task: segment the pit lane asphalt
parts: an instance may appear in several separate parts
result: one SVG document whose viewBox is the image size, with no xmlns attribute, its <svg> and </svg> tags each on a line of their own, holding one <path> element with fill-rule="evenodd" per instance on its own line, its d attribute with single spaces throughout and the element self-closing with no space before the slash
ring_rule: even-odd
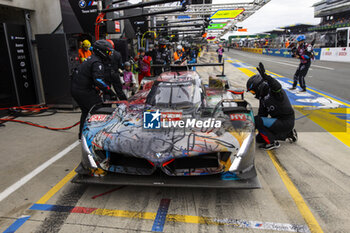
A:
<svg viewBox="0 0 350 233">
<path fill-rule="evenodd" d="M 62 179 L 68 175 L 80 161 L 80 147 L 77 146 L 63 157 L 21 187 L 0 203 L 0 232 L 4 231 L 18 219 L 24 216 L 31 216 L 22 226 L 17 221 L 18 232 L 153 232 L 157 213 L 167 214 L 163 232 L 276 232 L 288 229 L 304 230 L 308 219 L 305 208 L 300 210 L 292 198 L 293 194 L 287 188 L 268 153 L 257 149 L 256 156 L 256 166 L 262 189 L 255 190 L 195 189 L 126 186 L 116 190 L 111 186 L 76 185 Z M 282 143 L 281 147 L 274 154 L 304 200 L 308 208 L 324 232 L 350 232 L 350 208 L 348 204 L 350 200 L 350 149 L 345 145 L 307 118 L 301 118 L 297 123 L 297 128 L 306 127 L 310 130 L 299 132 L 299 140 L 297 144 Z M 0 193 L 37 167 L 76 141 L 77 128 L 64 132 L 55 132 L 7 122 L 5 129 L 0 127 L 1 169 Z M 67 126 L 79 120 L 79 114 L 60 113 L 50 117 L 22 119 L 52 126 Z M 248 77 L 233 66 L 227 64 L 224 69 L 232 84 L 237 87 L 243 87 Z M 200 70 L 207 75 L 218 73 L 218 69 L 213 67 Z M 159 208 L 161 201 L 166 199 L 170 201 L 168 208 Z M 251 95 L 245 95 L 248 101 L 257 107 L 257 102 Z M 202 55 L 207 59 L 215 60 L 215 53 Z M 270 71 L 278 73 L 278 71 L 268 67 Z M 297 118 L 303 116 L 297 112 Z M 261 230 L 263 225 L 268 230 Z M 58 182 L 62 187 L 56 186 Z M 236 59 L 245 60 L 241 57 Z"/>
<path fill-rule="evenodd" d="M 307 85 L 344 99 L 350 101 L 350 63 L 335 62 L 315 60 L 312 63 L 305 80 Z M 299 59 L 279 57 L 260 54 L 250 53 L 242 51 L 230 49 L 228 52 L 226 49 L 225 56 L 240 60 L 254 66 L 258 66 L 259 62 L 263 62 L 266 68 L 276 73 L 292 79 L 299 64 Z"/>
</svg>

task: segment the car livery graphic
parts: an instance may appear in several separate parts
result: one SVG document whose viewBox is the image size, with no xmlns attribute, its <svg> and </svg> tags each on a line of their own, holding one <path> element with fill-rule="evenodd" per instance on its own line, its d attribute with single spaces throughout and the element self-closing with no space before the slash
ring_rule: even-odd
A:
<svg viewBox="0 0 350 233">
<path fill-rule="evenodd" d="M 239 188 L 259 188 L 260 184 L 257 177 L 254 161 L 255 147 L 255 133 L 253 112 L 251 106 L 243 98 L 243 92 L 230 90 L 222 84 L 222 88 L 217 88 L 217 81 L 214 85 L 205 86 L 197 72 L 193 71 L 164 72 L 158 77 L 145 79 L 143 86 L 136 94 L 126 101 L 109 102 L 97 105 L 92 108 L 85 122 L 82 139 L 82 162 L 76 170 L 78 174 L 72 182 L 81 183 L 139 185 L 153 185 L 185 187 L 216 187 Z M 183 127 L 179 127 L 181 121 L 189 123 Z M 160 127 L 160 122 L 170 127 Z"/>
</svg>

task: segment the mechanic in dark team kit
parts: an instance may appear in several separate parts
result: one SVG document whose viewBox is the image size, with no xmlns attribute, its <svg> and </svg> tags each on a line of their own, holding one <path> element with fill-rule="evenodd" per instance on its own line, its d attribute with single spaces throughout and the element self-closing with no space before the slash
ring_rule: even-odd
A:
<svg viewBox="0 0 350 233">
<path fill-rule="evenodd" d="M 167 46 L 167 41 L 161 39 L 159 42 L 159 49 L 156 50 L 154 58 L 152 57 L 154 64 L 159 65 L 163 65 L 165 66 L 170 64 L 171 60 L 171 54 L 169 54 L 169 52 L 166 46 Z M 155 67 L 154 70 L 154 75 L 157 76 L 161 74 L 164 71 L 162 67 Z"/>
<path fill-rule="evenodd" d="M 297 141 L 297 135 L 294 129 L 295 119 L 294 111 L 287 96 L 280 83 L 265 73 L 264 65 L 260 63 L 257 69 L 261 75 L 255 75 L 249 78 L 247 85 L 247 91 L 252 92 L 259 101 L 259 107 L 258 114 L 255 118 L 255 125 L 259 132 L 255 140 L 259 143 L 264 143 L 258 147 L 267 150 L 275 149 L 281 146 L 277 140 L 284 140 L 288 139 L 292 142 Z"/>
<path fill-rule="evenodd" d="M 121 54 L 117 51 L 115 49 L 114 42 L 111 40 L 106 40 L 112 45 L 113 49 L 113 50 L 109 60 L 105 64 L 105 72 L 104 79 L 107 85 L 111 87 L 113 86 L 113 88 L 119 100 L 127 100 L 127 98 L 122 89 L 123 87 L 120 78 L 120 76 L 119 72 L 122 71 L 123 65 L 122 58 Z M 110 99 L 110 97 L 105 95 L 106 99 Z"/>
<path fill-rule="evenodd" d="M 297 40 L 298 46 L 296 52 L 296 57 L 300 59 L 300 63 L 298 68 L 294 76 L 294 80 L 292 88 L 289 89 L 293 90 L 296 89 L 299 80 L 299 84 L 302 89 L 301 92 L 306 92 L 306 89 L 305 78 L 310 67 L 313 54 L 313 50 L 312 45 L 305 42 L 306 38 L 305 35 L 298 35 Z"/>
<path fill-rule="evenodd" d="M 96 104 L 102 102 L 100 95 L 100 91 L 114 98 L 115 94 L 107 84 L 103 81 L 105 73 L 105 65 L 111 57 L 113 49 L 111 44 L 105 40 L 97 40 L 93 45 L 93 54 L 82 63 L 74 73 L 72 77 L 71 90 L 72 96 L 78 104 L 82 112 L 80 121 L 79 138 L 80 140 L 84 123 L 84 122 L 90 109 Z"/>
</svg>

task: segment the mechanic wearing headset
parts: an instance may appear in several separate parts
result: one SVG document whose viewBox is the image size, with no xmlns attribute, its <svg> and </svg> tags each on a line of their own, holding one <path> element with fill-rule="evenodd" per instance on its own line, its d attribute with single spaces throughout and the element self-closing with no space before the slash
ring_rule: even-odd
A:
<svg viewBox="0 0 350 233">
<path fill-rule="evenodd" d="M 305 43 L 306 38 L 305 35 L 299 35 L 296 40 L 297 40 L 298 46 L 296 50 L 296 57 L 300 59 L 300 63 L 296 72 L 294 76 L 294 80 L 292 88 L 289 88 L 292 90 L 297 89 L 296 88 L 298 81 L 301 88 L 302 88 L 301 92 L 306 92 L 306 89 L 305 78 L 310 67 L 311 63 L 311 59 L 313 56 L 313 49 L 311 44 Z"/>
<path fill-rule="evenodd" d="M 297 135 L 295 129 L 294 130 L 295 118 L 294 111 L 287 96 L 280 83 L 265 73 L 264 65 L 260 63 L 257 69 L 261 75 L 255 75 L 249 78 L 247 85 L 247 91 L 252 92 L 259 101 L 259 107 L 258 114 L 255 118 L 255 122 L 256 128 L 259 132 L 255 140 L 259 143 L 264 143 L 258 147 L 269 151 L 270 150 L 280 147 L 278 140 L 284 140 L 288 139 L 292 142 L 297 141 Z"/>
<path fill-rule="evenodd" d="M 90 109 L 96 104 L 102 102 L 100 95 L 100 91 L 111 96 L 115 96 L 115 94 L 107 84 L 103 80 L 105 72 L 105 63 L 110 59 L 113 49 L 110 43 L 105 40 L 97 40 L 93 45 L 93 54 L 82 63 L 74 72 L 72 76 L 71 90 L 72 96 L 79 106 L 82 112 L 80 120 L 79 139 L 81 138 L 82 131 L 84 124 L 85 120 Z"/>
<path fill-rule="evenodd" d="M 122 89 L 123 87 L 120 77 L 120 72 L 122 72 L 123 66 L 122 58 L 121 54 L 117 51 L 115 50 L 115 46 L 113 41 L 109 39 L 105 40 L 107 41 L 112 45 L 113 49 L 110 59 L 105 63 L 105 73 L 104 77 L 106 84 L 113 88 L 119 100 L 127 100 L 127 98 Z M 105 96 L 106 99 L 110 99 L 109 95 Z"/>
</svg>

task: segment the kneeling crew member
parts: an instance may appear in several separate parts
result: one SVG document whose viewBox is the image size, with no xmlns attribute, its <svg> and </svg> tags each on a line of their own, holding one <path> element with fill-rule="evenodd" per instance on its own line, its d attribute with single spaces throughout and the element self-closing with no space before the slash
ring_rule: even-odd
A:
<svg viewBox="0 0 350 233">
<path fill-rule="evenodd" d="M 250 78 L 247 83 L 247 91 L 252 92 L 259 101 L 259 107 L 258 114 L 255 118 L 256 129 L 258 129 L 259 133 L 256 139 L 258 143 L 264 143 L 258 147 L 267 150 L 275 149 L 281 146 L 277 140 L 284 140 L 288 139 L 294 143 L 297 139 L 296 131 L 294 130 L 295 118 L 294 111 L 287 96 L 280 83 L 265 73 L 264 65 L 261 62 L 257 68 L 260 74 L 261 75 L 255 75 Z"/>
<path fill-rule="evenodd" d="M 105 40 L 99 40 L 94 43 L 93 48 L 93 54 L 82 63 L 74 73 L 72 79 L 71 90 L 72 96 L 78 104 L 82 112 L 80 121 L 79 138 L 80 140 L 81 136 L 84 123 L 90 109 L 96 104 L 103 102 L 99 94 L 101 90 L 105 94 L 112 96 L 115 96 L 115 94 L 107 84 L 103 80 L 105 71 L 104 70 L 104 65 L 110 58 L 113 49 L 110 43 Z"/>
</svg>

